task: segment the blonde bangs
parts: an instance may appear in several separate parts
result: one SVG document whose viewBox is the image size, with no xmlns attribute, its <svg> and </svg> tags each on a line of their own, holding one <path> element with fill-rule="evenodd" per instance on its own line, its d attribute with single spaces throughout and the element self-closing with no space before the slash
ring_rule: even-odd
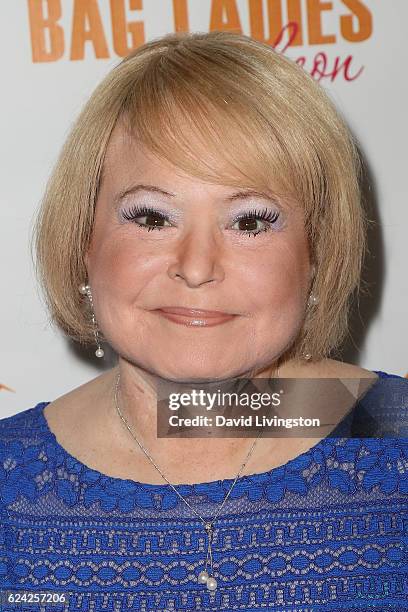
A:
<svg viewBox="0 0 408 612">
<path fill-rule="evenodd" d="M 186 48 L 178 46 L 166 54 L 159 54 L 151 60 L 148 70 L 144 70 L 127 99 L 123 110 L 125 124 L 134 140 L 142 143 L 150 150 L 190 175 L 204 181 L 226 185 L 253 188 L 277 196 L 304 207 L 307 221 L 316 207 L 318 197 L 324 194 L 325 174 L 313 134 L 308 138 L 305 132 L 305 118 L 288 108 L 286 85 L 273 76 L 273 66 L 265 67 L 265 78 L 261 79 L 251 70 L 245 53 L 213 53 L 204 47 L 191 45 Z M 274 70 L 279 74 L 279 65 Z"/>
</svg>

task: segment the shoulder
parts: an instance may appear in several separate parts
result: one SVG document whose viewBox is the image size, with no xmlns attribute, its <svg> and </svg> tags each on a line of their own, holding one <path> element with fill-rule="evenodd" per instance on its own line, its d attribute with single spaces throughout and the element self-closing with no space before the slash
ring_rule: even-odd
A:
<svg viewBox="0 0 408 612">
<path fill-rule="evenodd" d="M 48 402 L 41 402 L 34 406 L 7 417 L 0 419 L 0 444 L 10 443 L 14 440 L 29 439 L 33 437 L 38 431 L 40 424 L 39 418 L 41 410 Z"/>
<path fill-rule="evenodd" d="M 35 446 L 42 446 L 47 439 L 47 429 L 44 425 L 44 420 L 42 414 L 44 408 L 49 402 L 41 402 L 36 405 L 13 415 L 0 419 L 0 480 L 10 475 L 9 466 L 20 464 L 23 459 L 28 457 L 27 450 Z"/>
<path fill-rule="evenodd" d="M 354 407 L 351 415 L 353 419 L 352 426 L 353 432 L 351 437 L 402 438 L 408 437 L 408 378 L 378 370 L 372 371 L 356 365 L 331 359 L 325 359 L 304 366 L 305 377 L 322 378 L 336 378 L 347 388 L 353 400 Z"/>
<path fill-rule="evenodd" d="M 102 417 L 101 407 L 111 391 L 115 377 L 116 369 L 114 368 L 106 372 L 59 397 L 48 404 L 44 411 L 45 417 L 49 427 L 56 435 L 62 445 L 72 447 L 73 441 L 78 440 L 87 433 L 87 429 L 95 427 Z"/>
<path fill-rule="evenodd" d="M 353 437 L 398 438 L 408 438 L 408 378 L 379 370 L 375 382 L 360 381 L 360 389 L 359 398 L 353 413 Z"/>
<path fill-rule="evenodd" d="M 370 378 L 374 379 L 378 378 L 378 374 L 373 371 L 363 368 L 357 365 L 332 359 L 325 359 L 310 365 L 312 371 L 314 371 L 316 376 L 339 378 Z"/>
<path fill-rule="evenodd" d="M 385 385 L 386 386 L 391 386 L 391 381 L 394 380 L 396 385 L 403 389 L 407 389 L 408 385 L 408 378 L 380 370 L 370 370 L 350 363 L 329 359 L 325 359 L 305 366 L 305 376 L 312 377 L 351 379 L 371 379 Z M 389 381 L 388 385 L 386 381 Z"/>
<path fill-rule="evenodd" d="M 44 469 L 44 462 L 42 458 L 43 450 L 48 439 L 46 428 L 44 428 L 41 416 L 43 408 L 48 402 L 42 402 L 34 406 L 8 417 L 0 419 L 0 511 L 3 512 L 5 506 L 15 501 L 20 492 L 25 491 L 28 495 L 35 489 L 35 476 Z"/>
<path fill-rule="evenodd" d="M 289 363 L 287 368 L 285 363 L 280 371 L 280 377 L 309 378 L 368 378 L 377 379 L 378 375 L 375 372 L 350 363 L 327 358 L 316 361 L 297 360 Z"/>
<path fill-rule="evenodd" d="M 327 360 L 326 371 L 333 373 L 333 377 L 338 377 L 343 379 L 350 378 L 372 379 L 375 384 L 370 384 L 370 381 L 364 381 L 362 387 L 369 391 L 373 391 L 385 398 L 389 395 L 388 399 L 394 398 L 396 404 L 400 404 L 406 411 L 406 403 L 402 402 L 402 398 L 408 399 L 408 378 L 380 370 L 373 371 L 350 364 L 333 360 Z"/>
</svg>

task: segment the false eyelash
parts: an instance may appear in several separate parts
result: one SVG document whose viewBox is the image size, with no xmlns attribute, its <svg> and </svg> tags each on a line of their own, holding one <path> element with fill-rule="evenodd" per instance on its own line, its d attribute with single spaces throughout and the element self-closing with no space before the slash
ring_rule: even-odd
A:
<svg viewBox="0 0 408 612">
<path fill-rule="evenodd" d="M 122 217 L 129 221 L 135 221 L 136 218 L 152 214 L 155 215 L 161 219 L 166 221 L 170 221 L 168 217 L 160 212 L 150 207 L 142 206 L 134 206 L 127 211 L 122 211 Z M 149 230 L 156 229 L 163 229 L 160 227 L 149 227 L 141 225 L 143 224 L 138 224 L 140 227 L 144 227 Z"/>
<path fill-rule="evenodd" d="M 256 236 L 262 232 L 266 232 L 271 231 L 271 225 L 280 217 L 280 211 L 271 211 L 266 208 L 261 211 L 259 210 L 249 211 L 241 214 L 234 219 L 234 223 L 244 218 L 255 219 L 259 219 L 265 221 L 267 221 L 270 225 L 264 228 L 259 230 L 242 230 L 242 234 L 245 236 Z"/>
<path fill-rule="evenodd" d="M 234 222 L 235 222 L 243 218 L 255 218 L 267 221 L 271 223 L 277 220 L 280 214 L 280 211 L 269 211 L 266 207 L 263 211 L 259 211 L 255 210 L 244 213 L 235 218 Z"/>
<path fill-rule="evenodd" d="M 124 219 L 135 222 L 138 226 L 147 230 L 148 231 L 164 229 L 163 227 L 155 226 L 150 227 L 136 222 L 135 220 L 140 217 L 148 215 L 154 215 L 163 220 L 169 222 L 169 217 L 151 207 L 143 205 L 144 206 L 134 206 L 127 211 L 123 211 L 122 215 Z M 241 214 L 234 219 L 234 223 L 241 219 L 248 218 L 260 219 L 271 224 L 275 222 L 280 216 L 280 211 L 271 211 L 266 208 L 262 210 L 249 211 Z M 261 232 L 270 230 L 270 228 L 252 231 L 250 230 L 242 230 L 243 235 L 251 235 L 255 236 Z"/>
</svg>

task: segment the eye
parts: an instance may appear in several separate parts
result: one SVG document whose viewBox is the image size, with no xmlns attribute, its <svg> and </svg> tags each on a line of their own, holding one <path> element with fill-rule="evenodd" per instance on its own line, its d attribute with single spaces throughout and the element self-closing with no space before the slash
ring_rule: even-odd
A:
<svg viewBox="0 0 408 612">
<path fill-rule="evenodd" d="M 266 208 L 263 210 L 255 210 L 244 213 L 236 217 L 234 224 L 239 223 L 238 230 L 245 235 L 249 236 L 251 235 L 255 236 L 262 232 L 270 231 L 272 225 L 280 218 L 280 211 L 271 211 Z M 147 206 L 134 206 L 130 209 L 121 213 L 123 218 L 134 223 L 140 227 L 148 231 L 164 229 L 166 222 L 169 222 L 169 217 L 159 211 Z M 264 226 L 259 229 L 258 226 L 259 221 Z"/>
<path fill-rule="evenodd" d="M 237 223 L 241 226 L 237 229 L 242 230 L 244 235 L 251 235 L 255 236 L 262 232 L 270 231 L 272 224 L 278 220 L 280 216 L 280 211 L 271 211 L 266 208 L 262 211 L 255 210 L 244 213 L 237 218 L 234 224 Z M 258 229 L 258 221 L 260 221 L 265 226 Z"/>
<path fill-rule="evenodd" d="M 160 230 L 165 226 L 159 223 L 169 221 L 168 217 L 150 207 L 142 206 L 134 206 L 127 211 L 122 212 L 122 217 L 127 220 L 136 223 L 140 227 L 145 229 L 149 231 L 156 229 Z M 137 219 L 145 219 L 147 224 L 138 222 Z"/>
</svg>

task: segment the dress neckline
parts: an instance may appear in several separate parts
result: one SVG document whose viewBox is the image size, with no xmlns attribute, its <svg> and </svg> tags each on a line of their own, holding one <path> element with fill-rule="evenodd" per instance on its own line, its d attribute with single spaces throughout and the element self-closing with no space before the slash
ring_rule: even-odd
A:
<svg viewBox="0 0 408 612">
<path fill-rule="evenodd" d="M 86 472 L 90 478 L 94 475 L 95 479 L 106 484 L 127 487 L 136 487 L 140 490 L 149 493 L 164 493 L 172 491 L 172 487 L 168 484 L 157 484 L 141 482 L 133 479 L 127 479 L 111 476 L 90 467 L 69 453 L 58 441 L 55 434 L 50 428 L 43 409 L 52 402 L 47 401 L 38 403 L 33 409 L 37 411 L 41 428 L 63 460 L 68 462 L 77 471 Z M 288 470 L 295 472 L 305 466 L 312 457 L 326 455 L 336 443 L 337 438 L 329 434 L 305 451 L 281 465 L 266 471 L 242 475 L 237 480 L 236 486 L 240 484 L 251 483 L 260 484 L 282 474 Z M 235 478 L 228 478 L 196 483 L 175 483 L 174 488 L 182 494 L 191 490 L 219 488 L 228 489 Z M 368 390 L 365 395 L 366 397 L 382 379 L 389 377 L 400 377 L 381 371 L 372 370 L 379 377 Z M 357 402 L 349 412 L 342 418 L 333 431 L 341 427 L 350 417 L 360 402 Z"/>
</svg>

